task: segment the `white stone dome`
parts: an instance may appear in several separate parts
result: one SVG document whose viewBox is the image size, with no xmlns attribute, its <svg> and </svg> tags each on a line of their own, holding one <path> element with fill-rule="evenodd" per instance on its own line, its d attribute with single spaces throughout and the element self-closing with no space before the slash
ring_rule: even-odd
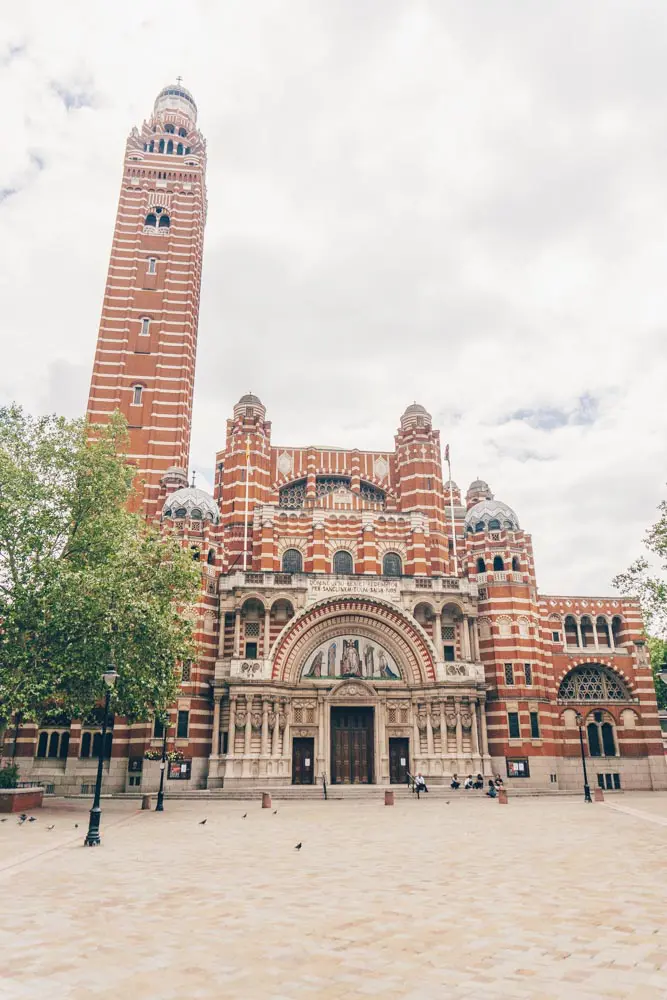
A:
<svg viewBox="0 0 667 1000">
<path fill-rule="evenodd" d="M 470 507 L 465 516 L 465 523 L 466 531 L 471 532 L 494 530 L 520 530 L 517 514 L 505 503 L 492 499 L 483 499 Z"/>
<path fill-rule="evenodd" d="M 423 405 L 413 402 L 406 409 L 401 418 L 401 429 L 406 430 L 420 426 L 426 427 L 430 427 L 431 423 L 431 415 Z"/>
<path fill-rule="evenodd" d="M 198 520 L 208 520 L 215 524 L 219 522 L 219 509 L 213 497 L 204 491 L 194 486 L 188 486 L 177 490 L 166 499 L 163 509 L 163 517 L 178 518 L 185 517 Z"/>
</svg>

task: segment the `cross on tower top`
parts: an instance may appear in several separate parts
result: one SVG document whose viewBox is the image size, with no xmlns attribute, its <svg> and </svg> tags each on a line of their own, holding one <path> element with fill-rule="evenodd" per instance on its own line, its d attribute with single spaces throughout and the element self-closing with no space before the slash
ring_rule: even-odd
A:
<svg viewBox="0 0 667 1000">
<path fill-rule="evenodd" d="M 182 76 L 178 75 L 176 79 L 178 84 L 182 84 Z"/>
</svg>

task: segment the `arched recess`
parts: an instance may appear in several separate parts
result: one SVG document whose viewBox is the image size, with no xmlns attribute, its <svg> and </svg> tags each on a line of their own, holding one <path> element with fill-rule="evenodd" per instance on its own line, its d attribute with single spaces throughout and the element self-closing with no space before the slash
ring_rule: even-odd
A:
<svg viewBox="0 0 667 1000">
<path fill-rule="evenodd" d="M 332 599 L 326 598 L 304 610 L 288 623 L 277 638 L 271 654 L 273 661 L 272 679 L 296 684 L 310 654 L 323 642 L 344 634 L 359 634 L 384 646 L 393 657 L 404 681 L 410 684 L 430 683 L 436 680 L 435 663 L 437 657 L 433 643 L 420 625 L 404 611 L 388 602 L 360 597 L 341 597 Z"/>
</svg>

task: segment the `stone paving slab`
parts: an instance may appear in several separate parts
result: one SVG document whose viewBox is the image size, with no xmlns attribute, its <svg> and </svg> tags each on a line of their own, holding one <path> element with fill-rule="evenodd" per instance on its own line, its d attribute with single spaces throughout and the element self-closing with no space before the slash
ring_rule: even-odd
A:
<svg viewBox="0 0 667 1000">
<path fill-rule="evenodd" d="M 667 816 L 667 795 L 617 797 L 613 802 L 633 809 L 632 813 L 567 798 L 514 800 L 507 806 L 483 800 L 405 800 L 388 809 L 380 802 L 280 802 L 277 815 L 255 803 L 166 801 L 164 814 L 138 811 L 136 802 L 103 801 L 102 847 L 82 848 L 88 817 L 81 804 L 56 799 L 37 813 L 37 822 L 19 826 L 14 818 L 0 825 L 0 999 L 5 1000 L 145 1000 L 207 1000 L 213 998 L 284 1000 L 434 1000 L 508 1000 L 572 1000 L 611 997 L 650 1000 L 667 997 L 667 894 L 665 828 L 652 818 Z"/>
</svg>

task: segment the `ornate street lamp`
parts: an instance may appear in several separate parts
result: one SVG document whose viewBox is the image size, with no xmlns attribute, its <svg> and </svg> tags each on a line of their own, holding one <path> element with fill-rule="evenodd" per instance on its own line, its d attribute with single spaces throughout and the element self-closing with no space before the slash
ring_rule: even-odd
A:
<svg viewBox="0 0 667 1000">
<path fill-rule="evenodd" d="M 166 764 L 166 756 L 167 736 L 169 724 L 169 715 L 166 711 L 162 717 L 163 731 L 163 737 L 162 754 L 160 768 L 160 782 L 155 811 L 164 811 L 163 800 L 164 802 L 164 783 Z"/>
<path fill-rule="evenodd" d="M 584 801 L 590 803 L 592 802 L 590 788 L 588 781 L 585 757 L 583 734 L 584 716 L 578 712 L 576 714 L 576 721 L 579 731 L 581 756 L 584 781 Z"/>
<path fill-rule="evenodd" d="M 107 727 L 111 692 L 116 682 L 118 675 L 113 665 L 101 675 L 106 687 L 103 723 L 99 749 L 97 774 L 93 806 L 90 811 L 89 826 L 84 843 L 85 846 L 97 846 L 101 843 L 99 833 L 101 814 L 100 802 Z"/>
</svg>

